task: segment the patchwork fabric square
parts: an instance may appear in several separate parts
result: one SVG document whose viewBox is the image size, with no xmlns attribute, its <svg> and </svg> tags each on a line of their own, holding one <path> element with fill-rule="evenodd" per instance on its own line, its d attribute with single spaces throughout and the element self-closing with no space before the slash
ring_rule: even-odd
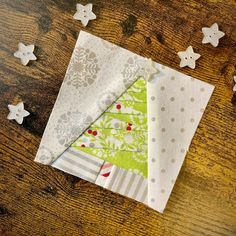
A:
<svg viewBox="0 0 236 236">
<path fill-rule="evenodd" d="M 56 168 L 143 203 L 158 211 L 163 212 L 191 142 L 214 88 L 210 85 L 140 56 L 85 32 L 81 31 L 73 53 L 62 85 L 44 133 L 41 142 L 35 161 L 52 166 Z"/>
</svg>

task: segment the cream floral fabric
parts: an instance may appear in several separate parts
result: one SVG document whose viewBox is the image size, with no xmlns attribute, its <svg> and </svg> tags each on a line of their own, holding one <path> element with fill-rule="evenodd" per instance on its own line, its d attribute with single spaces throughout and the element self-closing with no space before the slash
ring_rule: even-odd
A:
<svg viewBox="0 0 236 236">
<path fill-rule="evenodd" d="M 45 164 L 50 164 L 58 158 L 88 127 L 94 121 L 132 84 L 133 84 L 140 74 L 149 73 L 150 67 L 149 60 L 146 59 L 94 36 L 88 33 L 81 31 L 69 64 L 65 77 L 41 141 L 40 147 L 36 156 L 35 161 Z"/>
<path fill-rule="evenodd" d="M 100 69 L 98 64 L 98 60 L 96 55 L 97 54 L 92 51 L 88 49 L 83 48 L 79 46 L 79 47 L 75 49 L 74 54 L 74 55 L 71 60 L 65 79 L 65 83 L 69 86 L 74 86 L 76 89 L 81 88 L 88 88 L 96 81 L 97 75 Z"/>
</svg>

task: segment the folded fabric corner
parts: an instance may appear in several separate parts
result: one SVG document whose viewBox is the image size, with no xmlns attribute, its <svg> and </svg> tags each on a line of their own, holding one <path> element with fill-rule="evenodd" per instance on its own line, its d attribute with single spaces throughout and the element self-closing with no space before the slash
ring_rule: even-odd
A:
<svg viewBox="0 0 236 236">
<path fill-rule="evenodd" d="M 54 162 L 87 128 L 90 125 L 128 88 L 140 75 L 149 73 L 150 67 L 148 60 L 129 51 L 101 39 L 88 33 L 81 31 L 76 44 L 63 82 L 53 109 L 49 119 L 41 141 L 39 149 L 36 156 L 35 161 L 46 165 Z"/>
</svg>

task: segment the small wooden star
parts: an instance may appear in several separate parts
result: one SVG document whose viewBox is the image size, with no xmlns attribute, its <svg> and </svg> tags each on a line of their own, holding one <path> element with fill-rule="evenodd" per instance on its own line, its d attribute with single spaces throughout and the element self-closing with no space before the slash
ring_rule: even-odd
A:
<svg viewBox="0 0 236 236">
<path fill-rule="evenodd" d="M 186 51 L 184 51 L 178 52 L 178 56 L 179 56 L 181 60 L 180 65 L 180 67 L 184 67 L 187 66 L 193 69 L 195 69 L 196 64 L 196 60 L 200 58 L 201 55 L 194 52 L 192 46 L 189 46 Z"/>
<path fill-rule="evenodd" d="M 235 84 L 233 88 L 233 91 L 236 92 L 236 76 L 234 76 L 234 80 Z"/>
<path fill-rule="evenodd" d="M 73 18 L 77 20 L 80 20 L 82 24 L 84 27 L 87 26 L 88 22 L 91 20 L 92 20 L 96 19 L 96 15 L 92 12 L 92 7 L 94 6 L 90 3 L 91 4 L 88 4 L 84 6 L 80 4 L 77 4 L 76 7 L 77 11 L 74 15 Z"/>
<path fill-rule="evenodd" d="M 155 74 L 159 74 L 161 72 L 155 67 L 155 63 L 150 59 L 146 59 L 145 61 L 140 64 L 140 70 L 136 73 L 138 73 L 137 75 L 142 77 L 146 79 L 147 81 L 151 81 L 153 78 Z"/>
<path fill-rule="evenodd" d="M 18 46 L 18 52 L 17 50 L 14 54 L 15 57 L 20 58 L 22 64 L 26 66 L 30 60 L 37 60 L 37 59 L 33 52 L 35 47 L 34 45 L 29 45 L 27 46 L 22 43 L 19 43 Z"/>
<path fill-rule="evenodd" d="M 225 34 L 224 32 L 220 31 L 219 30 L 218 24 L 216 23 L 214 23 L 211 27 L 207 28 L 209 27 L 204 27 L 203 26 L 202 31 L 204 35 L 204 39 L 203 37 L 202 43 L 205 44 L 210 43 L 212 46 L 217 47 L 219 43 L 219 39 L 223 37 Z"/>
<path fill-rule="evenodd" d="M 9 115 L 8 115 L 7 119 L 12 120 L 17 120 L 15 121 L 19 124 L 22 124 L 23 122 L 24 117 L 28 116 L 29 114 L 30 116 L 30 113 L 24 109 L 24 104 L 25 103 L 21 102 L 16 105 L 8 105 L 8 107 L 10 111 Z"/>
<path fill-rule="evenodd" d="M 160 71 L 155 67 L 155 63 L 150 59 L 148 59 L 147 68 L 146 68 L 148 75 L 147 81 L 151 81 L 154 77 L 155 75 L 160 73 Z"/>
</svg>

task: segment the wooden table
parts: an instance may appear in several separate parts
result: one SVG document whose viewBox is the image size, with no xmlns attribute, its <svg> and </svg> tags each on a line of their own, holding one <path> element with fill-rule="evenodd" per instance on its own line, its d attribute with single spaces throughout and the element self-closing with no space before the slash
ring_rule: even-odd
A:
<svg viewBox="0 0 236 236">
<path fill-rule="evenodd" d="M 38 164 L 33 161 L 49 116 L 56 98 L 79 32 L 82 28 L 81 23 L 73 19 L 77 0 L 0 0 L 0 171 L 0 235 L 113 235 L 191 235 L 236 235 L 235 183 L 236 183 L 235 165 L 236 149 L 236 96 L 232 92 L 236 61 L 236 0 L 230 0 L 122 0 L 93 0 L 97 20 L 91 21 L 85 30 L 91 33 L 146 57 L 150 57 L 156 61 L 217 86 L 194 138 L 179 177 L 164 214 L 160 214 L 142 204 L 110 192 L 82 180 L 49 167 Z M 19 41 L 29 44 L 35 44 L 38 60 L 25 67 L 13 56 Z M 220 29 L 226 33 L 217 48 L 202 44 L 202 27 L 209 26 L 215 22 L 219 23 Z M 180 69 L 177 52 L 186 49 L 187 45 L 192 45 L 196 51 L 202 55 L 195 70 L 187 69 Z M 26 108 L 31 114 L 22 125 L 6 119 L 8 112 L 7 104 L 24 100 Z"/>
</svg>

